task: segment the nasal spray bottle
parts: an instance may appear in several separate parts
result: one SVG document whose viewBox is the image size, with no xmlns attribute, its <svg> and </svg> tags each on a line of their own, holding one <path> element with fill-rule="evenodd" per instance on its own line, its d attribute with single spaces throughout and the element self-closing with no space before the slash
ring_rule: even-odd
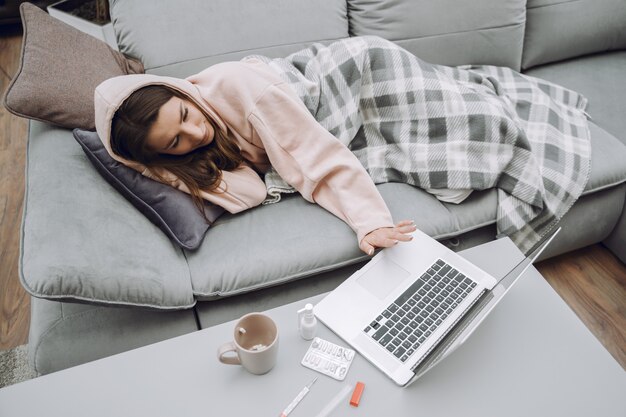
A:
<svg viewBox="0 0 626 417">
<path fill-rule="evenodd" d="M 313 311 L 313 304 L 307 303 L 304 308 L 298 311 L 298 327 L 301 337 L 306 340 L 310 340 L 314 338 L 316 333 L 317 321 Z"/>
</svg>

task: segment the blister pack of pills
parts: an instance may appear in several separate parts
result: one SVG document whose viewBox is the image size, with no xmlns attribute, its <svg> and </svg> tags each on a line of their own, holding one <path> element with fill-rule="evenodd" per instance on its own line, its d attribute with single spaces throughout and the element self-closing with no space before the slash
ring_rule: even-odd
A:
<svg viewBox="0 0 626 417">
<path fill-rule="evenodd" d="M 341 346 L 317 337 L 315 337 L 301 362 L 304 366 L 341 381 L 345 379 L 351 364 L 355 356 L 355 351 Z"/>
</svg>

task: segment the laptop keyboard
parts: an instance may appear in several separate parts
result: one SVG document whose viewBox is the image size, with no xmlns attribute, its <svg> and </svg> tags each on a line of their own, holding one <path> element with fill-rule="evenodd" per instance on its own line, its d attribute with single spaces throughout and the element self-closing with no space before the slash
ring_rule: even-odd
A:
<svg viewBox="0 0 626 417">
<path fill-rule="evenodd" d="M 404 362 L 416 351 L 478 284 L 439 258 L 431 267 L 364 329 L 366 333 L 400 360 Z"/>
</svg>

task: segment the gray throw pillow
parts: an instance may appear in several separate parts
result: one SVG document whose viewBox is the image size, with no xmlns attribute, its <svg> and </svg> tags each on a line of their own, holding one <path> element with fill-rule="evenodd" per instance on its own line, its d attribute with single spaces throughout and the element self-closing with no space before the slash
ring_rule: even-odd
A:
<svg viewBox="0 0 626 417">
<path fill-rule="evenodd" d="M 144 215 L 182 248 L 189 249 L 195 249 L 199 246 L 212 223 L 224 212 L 223 208 L 206 202 L 204 208 L 208 223 L 204 218 L 195 205 L 189 195 L 170 186 L 148 178 L 115 160 L 108 154 L 96 132 L 74 129 L 73 134 L 85 153 L 96 169 L 102 176 L 106 180 Z"/>
</svg>

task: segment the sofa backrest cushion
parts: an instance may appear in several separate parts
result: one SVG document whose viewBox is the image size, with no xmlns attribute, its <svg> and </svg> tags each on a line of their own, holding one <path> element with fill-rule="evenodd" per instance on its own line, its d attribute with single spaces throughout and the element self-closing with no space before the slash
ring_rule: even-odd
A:
<svg viewBox="0 0 626 417">
<path fill-rule="evenodd" d="M 626 48 L 626 1 L 622 0 L 528 0 L 527 21 L 522 67 L 526 69 L 539 65 L 593 53 Z"/>
<path fill-rule="evenodd" d="M 151 0 L 113 1 L 111 3 L 111 16 L 120 50 L 129 55 L 138 58 L 143 62 L 147 72 L 182 77 L 198 72 L 215 63 L 228 60 L 237 60 L 247 55 L 258 53 L 272 57 L 282 56 L 300 49 L 310 42 L 348 37 L 348 29 L 345 0 L 266 0 L 260 1 L 238 0 L 186 0 L 158 2 Z"/>
<path fill-rule="evenodd" d="M 447 65 L 478 64 L 501 65 L 519 69 L 521 60 L 525 22 L 525 0 L 409 0 L 391 1 L 347 0 L 351 36 L 376 35 L 396 42 L 421 58 L 430 62 Z"/>
</svg>

